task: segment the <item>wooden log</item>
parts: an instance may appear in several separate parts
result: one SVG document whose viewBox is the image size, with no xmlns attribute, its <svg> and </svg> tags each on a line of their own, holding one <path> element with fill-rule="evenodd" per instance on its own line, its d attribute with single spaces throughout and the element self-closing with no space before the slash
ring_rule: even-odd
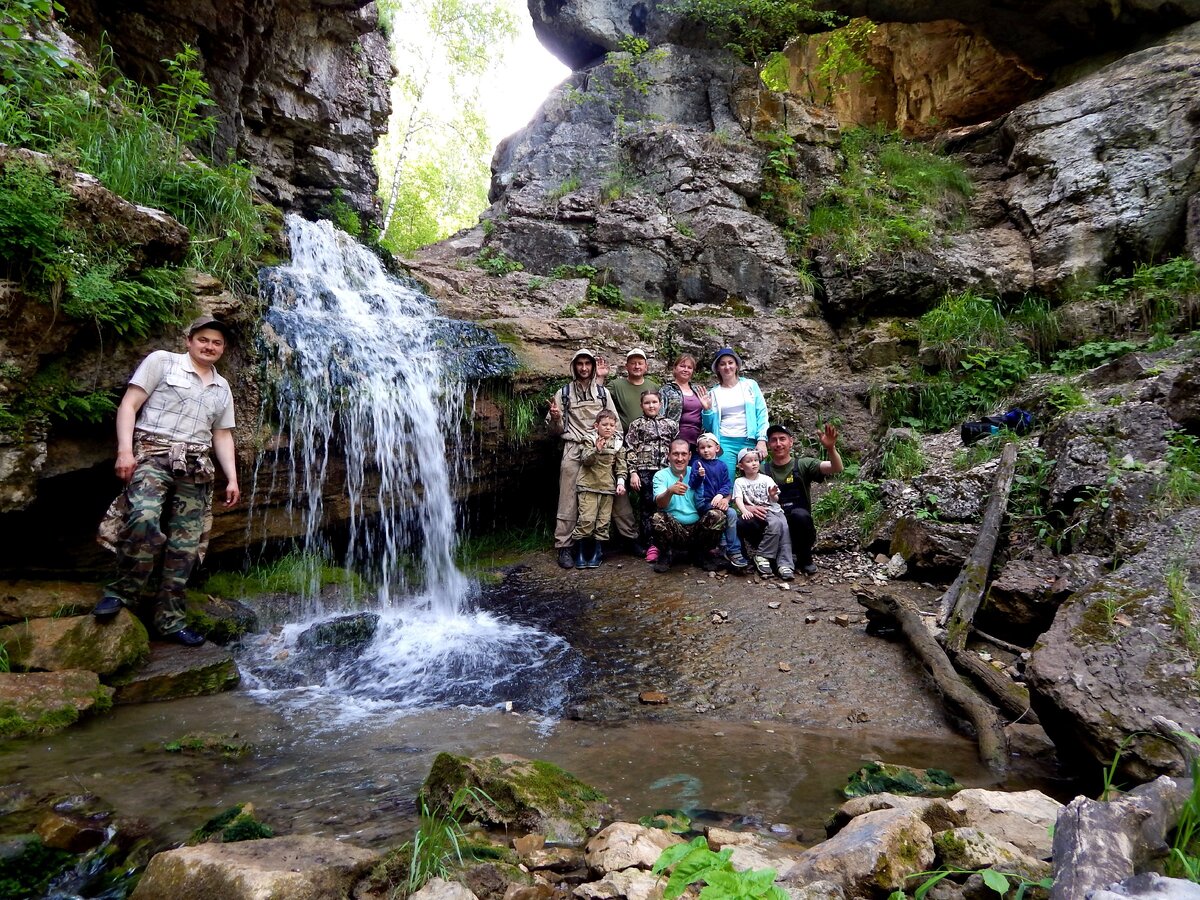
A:
<svg viewBox="0 0 1200 900">
<path fill-rule="evenodd" d="M 950 609 L 950 615 L 943 621 L 946 626 L 945 646 L 958 652 L 964 648 L 974 616 L 982 600 L 1014 477 L 1016 457 L 1016 445 L 1009 441 L 1002 452 L 996 476 L 977 540 L 952 588 L 954 597 L 949 590 L 943 600 L 943 609 Z"/>
<path fill-rule="evenodd" d="M 1008 652 L 1018 655 L 1028 652 L 1030 648 L 1011 643 L 995 637 L 984 632 L 973 626 L 971 632 L 980 640 L 993 645 Z"/>
<path fill-rule="evenodd" d="M 1192 790 L 1192 780 L 1160 777 L 1113 801 L 1106 802 L 1077 797 L 1058 813 L 1053 842 L 1054 879 L 1050 894 L 1051 900 L 1079 900 L 1095 890 L 1129 878 L 1167 852 L 1166 836 L 1178 823 L 1179 813 Z"/>
<path fill-rule="evenodd" d="M 888 616 L 896 622 L 911 647 L 933 678 L 937 689 L 952 712 L 968 720 L 975 730 L 981 759 L 994 771 L 1004 772 L 1008 764 L 1008 749 L 1002 721 L 996 709 L 967 684 L 954 668 L 945 652 L 926 627 L 918 611 L 910 604 L 890 595 L 859 590 L 857 597 L 859 604 L 879 614 Z"/>
<path fill-rule="evenodd" d="M 994 702 L 1015 721 L 1020 721 L 1029 724 L 1040 724 L 1040 721 L 1030 706 L 1028 689 L 988 664 L 971 650 L 951 651 L 950 656 L 956 669 L 972 678 Z"/>
</svg>

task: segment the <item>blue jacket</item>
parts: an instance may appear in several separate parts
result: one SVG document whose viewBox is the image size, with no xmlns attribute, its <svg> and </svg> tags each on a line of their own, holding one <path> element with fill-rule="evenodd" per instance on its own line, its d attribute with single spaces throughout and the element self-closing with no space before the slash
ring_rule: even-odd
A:
<svg viewBox="0 0 1200 900">
<path fill-rule="evenodd" d="M 737 383 L 747 391 L 746 413 L 748 438 L 754 442 L 766 440 L 766 432 L 769 425 L 767 405 L 764 397 L 756 381 L 740 376 Z M 728 436 L 719 430 L 720 418 L 720 408 L 710 386 L 710 394 L 713 398 L 712 409 L 702 412 L 702 429 L 723 437 Z"/>
<path fill-rule="evenodd" d="M 712 499 L 719 494 L 729 499 L 732 495 L 733 485 L 727 465 L 719 457 L 710 461 L 705 461 L 698 458 L 689 463 L 688 483 L 696 493 L 696 508 L 702 514 L 711 508 Z M 705 471 L 704 478 L 700 478 L 697 468 L 701 463 Z"/>
</svg>

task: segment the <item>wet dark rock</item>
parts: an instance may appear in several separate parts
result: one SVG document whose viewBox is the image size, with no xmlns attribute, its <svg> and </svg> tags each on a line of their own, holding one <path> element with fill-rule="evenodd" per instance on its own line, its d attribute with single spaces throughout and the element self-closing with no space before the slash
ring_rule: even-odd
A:
<svg viewBox="0 0 1200 900">
<path fill-rule="evenodd" d="M 1059 576 L 1057 563 L 1051 559 L 1042 558 L 1034 560 L 1016 560 L 1007 562 L 988 587 L 985 604 L 979 614 L 980 627 L 992 633 L 1001 635 L 1026 634 L 1035 637 L 1049 627 L 1061 597 L 1056 597 L 1052 589 Z"/>
<path fill-rule="evenodd" d="M 79 854 L 99 846 L 106 838 L 107 817 L 97 818 L 77 814 L 52 811 L 39 822 L 36 829 L 37 833 L 47 847 Z"/>
<path fill-rule="evenodd" d="M 1200 426 L 1200 356 L 1195 356 L 1183 366 L 1182 370 L 1174 376 L 1164 404 L 1166 410 L 1170 417 L 1183 426 L 1194 431 Z"/>
<path fill-rule="evenodd" d="M 1040 640 L 1026 669 L 1033 707 L 1064 758 L 1090 760 L 1095 767 L 1107 764 L 1120 752 L 1120 770 L 1127 776 L 1144 782 L 1162 774 L 1182 774 L 1185 768 L 1173 746 L 1151 733 L 1153 716 L 1164 716 L 1194 731 L 1200 724 L 1200 682 L 1196 676 L 1197 661 L 1186 630 L 1171 614 L 1179 597 L 1195 596 L 1200 586 L 1200 558 L 1195 554 L 1194 538 L 1200 531 L 1200 507 L 1175 513 L 1137 535 L 1141 549 L 1112 574 L 1073 595 L 1060 609 L 1050 630 Z"/>
<path fill-rule="evenodd" d="M 914 515 L 905 515 L 895 522 L 891 535 L 889 553 L 893 556 L 899 554 L 907 564 L 910 572 L 920 574 L 937 574 L 961 568 L 975 541 L 978 533 L 978 526 L 958 523 L 945 523 L 919 518 Z"/>
<path fill-rule="evenodd" d="M 297 639 L 297 646 L 304 649 L 330 649 L 343 650 L 355 648 L 369 643 L 374 636 L 379 622 L 378 613 L 362 612 L 338 617 L 312 626 L 300 634 Z"/>
<path fill-rule="evenodd" d="M 155 643 L 150 645 L 150 660 L 135 672 L 114 682 L 116 689 L 115 704 L 142 703 L 213 694 L 234 688 L 240 682 L 240 674 L 230 651 L 210 643 L 197 647 L 186 647 L 173 643 Z"/>
<path fill-rule="evenodd" d="M 239 600 L 223 598 L 205 594 L 199 597 L 193 594 L 187 600 L 187 627 L 197 631 L 213 642 L 223 645 L 233 642 L 245 635 L 256 631 L 259 626 L 257 613 Z"/>
</svg>

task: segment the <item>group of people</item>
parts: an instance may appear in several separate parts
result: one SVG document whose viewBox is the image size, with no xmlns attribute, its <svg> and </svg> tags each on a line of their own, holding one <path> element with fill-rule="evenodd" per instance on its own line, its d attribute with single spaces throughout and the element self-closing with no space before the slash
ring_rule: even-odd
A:
<svg viewBox="0 0 1200 900">
<path fill-rule="evenodd" d="M 782 424 L 770 424 L 766 402 L 758 383 L 740 374 L 743 362 L 734 348 L 719 349 L 711 366 L 717 383 L 708 388 L 691 382 L 698 364 L 691 354 L 682 354 L 672 363 L 670 380 L 661 386 L 649 377 L 646 351 L 636 347 L 626 354 L 626 376 L 609 383 L 610 368 L 604 357 L 581 348 L 571 359 L 572 380 L 551 396 L 546 424 L 563 442 L 555 536 L 558 564 L 566 569 L 599 567 L 605 543 L 613 539 L 651 563 L 656 572 L 666 572 L 677 559 L 689 558 L 709 571 L 755 569 L 760 576 L 792 580 L 797 570 L 812 575 L 816 570 L 812 555 L 816 534 L 811 512 L 810 485 L 843 470 L 835 426 L 828 424 L 816 435 L 828 458 L 795 457 L 792 432 Z"/>
</svg>

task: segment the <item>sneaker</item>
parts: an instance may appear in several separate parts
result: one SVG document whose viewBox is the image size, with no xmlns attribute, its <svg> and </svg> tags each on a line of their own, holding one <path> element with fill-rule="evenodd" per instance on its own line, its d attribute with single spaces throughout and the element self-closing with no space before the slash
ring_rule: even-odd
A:
<svg viewBox="0 0 1200 900">
<path fill-rule="evenodd" d="M 164 640 L 178 643 L 188 647 L 194 647 L 199 646 L 205 643 L 205 637 L 197 632 L 185 627 L 176 631 L 161 636 Z"/>
<path fill-rule="evenodd" d="M 646 561 L 652 563 L 656 561 L 660 555 L 657 546 L 652 545 L 646 550 L 645 557 Z"/>
<path fill-rule="evenodd" d="M 778 575 L 781 580 L 786 581 L 790 581 L 794 579 L 794 572 L 792 568 L 785 566 L 780 566 L 778 569 Z"/>
<path fill-rule="evenodd" d="M 742 570 L 749 567 L 749 561 L 739 552 L 727 553 L 725 557 L 730 566 L 735 569 Z"/>
<path fill-rule="evenodd" d="M 112 594 L 105 594 L 92 610 L 92 614 L 97 620 L 106 621 L 116 616 L 123 607 L 123 603 L 120 598 Z"/>
<path fill-rule="evenodd" d="M 572 547 L 563 547 L 558 550 L 557 561 L 558 565 L 564 569 L 571 569 L 575 568 L 574 552 Z"/>
<path fill-rule="evenodd" d="M 809 562 L 801 564 L 800 569 L 805 575 L 811 576 L 817 574 L 817 568 L 813 562 L 809 561 Z"/>
<path fill-rule="evenodd" d="M 671 554 L 669 550 L 661 550 L 658 555 L 658 558 L 653 562 L 652 567 L 653 571 L 657 573 L 664 573 L 670 570 L 671 564 Z"/>
<path fill-rule="evenodd" d="M 756 569 L 759 575 L 763 577 L 771 577 L 773 573 L 770 561 L 766 558 L 761 556 L 755 556 L 753 560 Z"/>
</svg>

